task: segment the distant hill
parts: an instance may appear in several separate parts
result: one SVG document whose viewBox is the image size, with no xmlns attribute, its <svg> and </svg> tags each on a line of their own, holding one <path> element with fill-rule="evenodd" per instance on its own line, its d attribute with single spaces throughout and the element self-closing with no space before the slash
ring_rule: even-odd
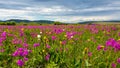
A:
<svg viewBox="0 0 120 68">
<path fill-rule="evenodd" d="M 78 22 L 80 24 L 86 24 L 99 23 L 120 23 L 120 21 L 118 20 L 112 20 L 110 21 L 90 21 Z"/>
<path fill-rule="evenodd" d="M 14 19 L 9 19 L 11 20 L 1 21 L 0 22 L 14 22 L 18 23 L 22 22 L 27 23 L 33 22 L 38 23 L 45 23 L 50 24 L 54 22 L 55 21 L 45 20 L 33 20 L 35 21 L 26 20 Z"/>
<path fill-rule="evenodd" d="M 30 22 L 37 23 L 42 23 L 40 24 L 44 23 L 47 24 L 51 24 L 55 22 L 56 21 L 46 20 L 33 20 L 35 21 L 27 20 L 15 19 L 12 19 L 4 21 L 0 20 L 0 22 L 9 22 L 22 23 L 20 22 L 25 23 L 32 23 Z M 112 20 L 108 21 L 86 21 L 78 22 L 78 24 L 90 24 L 95 23 L 93 24 L 102 23 L 120 23 L 120 20 Z M 74 24 L 74 22 L 72 23 L 68 23 L 70 24 Z M 64 24 L 66 23 L 62 22 L 60 22 Z"/>
</svg>

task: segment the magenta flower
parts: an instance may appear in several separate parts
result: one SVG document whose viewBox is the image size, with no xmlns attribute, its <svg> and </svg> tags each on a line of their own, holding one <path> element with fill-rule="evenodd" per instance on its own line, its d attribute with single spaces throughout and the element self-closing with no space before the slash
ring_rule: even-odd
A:
<svg viewBox="0 0 120 68">
<path fill-rule="evenodd" d="M 0 42 L 0 46 L 3 46 L 2 42 L 1 44 Z"/>
<path fill-rule="evenodd" d="M 2 49 L 0 49 L 0 52 L 4 52 L 5 51 L 2 47 Z"/>
<path fill-rule="evenodd" d="M 63 30 L 61 29 L 56 29 L 53 31 L 57 34 L 59 34 L 63 32 Z"/>
<path fill-rule="evenodd" d="M 49 49 L 50 47 L 51 46 L 47 44 L 46 47 L 47 48 Z"/>
<path fill-rule="evenodd" d="M 18 66 L 22 67 L 24 65 L 24 61 L 20 60 L 18 60 L 17 63 Z"/>
<path fill-rule="evenodd" d="M 22 31 L 20 31 L 20 35 L 21 37 L 24 36 L 24 32 Z"/>
<path fill-rule="evenodd" d="M 107 51 L 108 48 L 107 49 L 105 46 L 104 51 Z"/>
<path fill-rule="evenodd" d="M 88 56 L 91 57 L 92 56 L 92 52 L 88 52 Z"/>
<path fill-rule="evenodd" d="M 65 45 L 66 43 L 65 39 L 63 42 L 62 40 L 62 45 Z"/>
<path fill-rule="evenodd" d="M 24 50 L 24 53 L 23 51 L 22 56 L 27 56 L 29 52 L 27 51 L 29 50 Z"/>
<path fill-rule="evenodd" d="M 101 45 L 98 45 L 97 50 L 100 50 L 105 47 Z"/>
<path fill-rule="evenodd" d="M 106 46 L 110 46 L 115 47 L 113 46 L 117 43 L 116 42 L 113 38 L 110 39 L 106 41 Z"/>
<path fill-rule="evenodd" d="M 110 46 L 115 49 L 113 50 L 116 51 L 120 50 L 120 41 L 119 40 L 117 41 L 111 38 L 111 40 L 110 38 L 107 42 L 106 40 L 106 46 Z"/>
<path fill-rule="evenodd" d="M 48 61 L 50 57 L 50 54 L 48 54 L 45 56 L 45 60 Z"/>
<path fill-rule="evenodd" d="M 40 46 L 40 44 L 38 43 L 36 43 L 32 45 L 35 47 Z"/>
<path fill-rule="evenodd" d="M 118 58 L 117 61 L 120 65 L 120 58 Z"/>
<path fill-rule="evenodd" d="M 114 63 L 112 63 L 111 66 L 112 68 L 116 68 L 116 64 Z"/>
<path fill-rule="evenodd" d="M 56 36 L 53 36 L 51 37 L 53 41 L 54 40 L 56 39 Z"/>
<path fill-rule="evenodd" d="M 6 37 L 0 37 L 0 43 L 1 43 L 6 40 Z"/>
<path fill-rule="evenodd" d="M 16 38 L 12 40 L 12 44 L 22 44 L 22 40 L 19 40 Z"/>
<path fill-rule="evenodd" d="M 13 57 L 14 55 L 14 57 L 19 55 L 18 51 L 15 51 L 12 55 Z"/>
<path fill-rule="evenodd" d="M 67 38 L 69 39 L 73 38 L 76 33 L 77 32 L 66 32 Z"/>
<path fill-rule="evenodd" d="M 14 56 L 27 56 L 29 54 L 29 50 L 28 50 L 24 48 L 19 48 L 11 55 Z"/>
<path fill-rule="evenodd" d="M 28 58 L 24 57 L 24 61 L 28 61 Z"/>
<path fill-rule="evenodd" d="M 26 43 L 23 44 L 24 47 L 28 47 L 28 44 Z"/>
<path fill-rule="evenodd" d="M 0 37 L 0 43 L 4 42 L 3 41 L 2 37 L 1 39 Z"/>
<path fill-rule="evenodd" d="M 4 32 L 0 35 L 3 37 L 6 37 L 6 32 Z"/>
</svg>

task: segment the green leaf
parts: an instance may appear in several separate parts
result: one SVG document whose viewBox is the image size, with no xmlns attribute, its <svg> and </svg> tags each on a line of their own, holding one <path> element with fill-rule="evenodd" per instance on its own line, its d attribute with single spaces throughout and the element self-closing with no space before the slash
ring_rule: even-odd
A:
<svg viewBox="0 0 120 68">
<path fill-rule="evenodd" d="M 100 62 L 102 63 L 99 63 L 99 68 L 106 68 L 106 66 L 104 62 Z"/>
<path fill-rule="evenodd" d="M 87 59 L 85 61 L 86 66 L 91 66 L 93 65 L 89 63 Z"/>
<path fill-rule="evenodd" d="M 51 63 L 47 64 L 46 68 L 60 68 L 57 66 L 58 65 L 53 62 L 49 62 Z"/>
</svg>

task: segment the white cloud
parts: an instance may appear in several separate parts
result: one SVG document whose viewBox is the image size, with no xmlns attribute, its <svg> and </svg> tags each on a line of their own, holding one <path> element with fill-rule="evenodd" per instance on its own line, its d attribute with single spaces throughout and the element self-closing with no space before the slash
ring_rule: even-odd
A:
<svg viewBox="0 0 120 68">
<path fill-rule="evenodd" d="M 119 6 L 120 8 L 120 1 L 113 1 L 107 5 L 105 6 Z"/>
<path fill-rule="evenodd" d="M 6 9 L 0 9 L 0 17 L 2 20 L 13 19 L 11 18 L 18 19 L 26 19 L 33 20 L 34 18 L 32 16 L 26 15 L 31 12 L 30 11 L 20 10 Z"/>
<path fill-rule="evenodd" d="M 41 17 L 43 14 L 44 19 L 55 20 L 55 21 L 70 22 L 68 23 L 72 22 L 87 21 L 91 21 L 95 20 L 93 21 L 100 20 L 107 20 L 116 19 L 120 18 L 119 15 L 120 17 L 119 13 L 120 15 L 119 11 L 118 13 L 115 13 L 108 15 L 101 16 L 104 14 L 100 15 L 95 14 L 98 16 L 87 15 L 85 16 L 78 15 L 78 16 L 73 15 L 69 16 L 65 16 L 63 15 L 68 13 L 73 14 L 71 13 L 75 14 L 82 13 L 80 14 L 87 12 L 85 13 L 91 12 L 93 13 L 95 11 L 107 11 L 116 10 L 120 10 L 120 7 L 109 7 L 111 6 L 103 7 L 90 8 L 84 9 L 74 9 L 63 6 L 55 5 L 56 6 L 46 7 L 41 7 L 43 6 L 39 7 L 40 6 L 36 7 L 25 7 L 25 8 L 20 10 L 10 9 L 0 9 L 0 18 L 4 20 L 9 19 L 13 19 L 11 18 L 17 19 L 15 18 L 20 19 L 25 19 L 32 20 L 36 20 L 36 17 L 38 20 L 40 15 Z M 61 14 L 61 16 L 58 15 Z M 48 15 L 50 16 L 47 16 Z M 54 16 L 55 15 L 57 16 Z"/>
<path fill-rule="evenodd" d="M 0 4 L 9 5 L 29 5 L 27 3 L 15 1 L 11 1 L 7 0 L 8 1 L 0 1 Z"/>
<path fill-rule="evenodd" d="M 68 23 L 74 23 L 82 21 L 104 21 L 113 19 L 113 17 L 111 16 L 46 16 L 46 18 L 52 18 L 56 21 L 60 21 Z"/>
<path fill-rule="evenodd" d="M 114 11 L 118 10 L 119 11 L 120 11 L 120 7 L 107 7 L 109 6 L 105 7 L 100 7 L 90 8 L 78 9 L 74 9 L 62 6 L 53 6 L 51 7 L 34 7 L 36 8 L 32 7 L 27 7 L 23 10 L 30 11 L 31 11 L 31 13 L 35 14 L 35 13 L 39 15 L 42 15 L 40 14 L 45 15 L 50 15 L 50 16 L 54 15 L 52 16 L 57 15 L 55 16 L 59 15 L 64 16 L 62 15 L 69 14 L 74 14 L 72 15 L 77 14 L 75 15 L 79 14 L 92 12 L 93 14 L 95 12 L 108 11 L 108 12 L 113 10 Z"/>
<path fill-rule="evenodd" d="M 75 12 L 87 12 L 100 11 L 108 11 L 115 10 L 113 11 L 118 10 L 120 10 L 120 7 L 97 7 L 93 8 L 81 9 L 83 10 L 79 9 L 81 10 L 75 10 Z"/>
<path fill-rule="evenodd" d="M 34 12 L 33 13 L 46 14 L 56 14 L 70 12 L 75 10 L 65 7 L 61 6 L 53 6 L 51 7 L 26 7 L 25 10 L 30 11 Z"/>
</svg>

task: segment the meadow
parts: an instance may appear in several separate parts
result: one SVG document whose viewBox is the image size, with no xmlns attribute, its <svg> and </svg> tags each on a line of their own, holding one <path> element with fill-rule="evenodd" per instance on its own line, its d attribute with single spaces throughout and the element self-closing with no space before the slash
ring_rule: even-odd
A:
<svg viewBox="0 0 120 68">
<path fill-rule="evenodd" d="M 95 24 L 87 25 L 89 24 L 69 25 L 55 25 L 49 24 L 51 25 L 25 25 L 27 26 L 19 25 L 12 26 L 6 25 L 1 25 L 0 28 L 0 68 L 120 68 L 120 24 Z"/>
</svg>

